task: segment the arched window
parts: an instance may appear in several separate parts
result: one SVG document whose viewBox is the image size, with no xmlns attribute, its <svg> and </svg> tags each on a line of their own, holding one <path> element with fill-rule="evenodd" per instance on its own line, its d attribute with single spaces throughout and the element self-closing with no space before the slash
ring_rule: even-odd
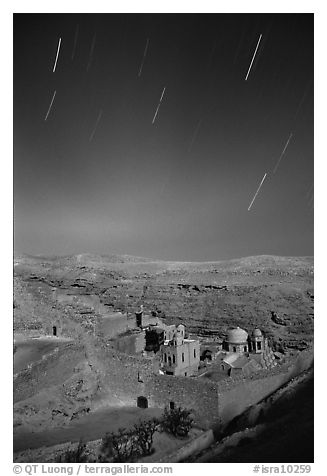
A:
<svg viewBox="0 0 327 476">
<path fill-rule="evenodd" d="M 184 351 L 182 354 L 182 362 L 184 362 Z"/>
<path fill-rule="evenodd" d="M 137 396 L 137 406 L 140 408 L 148 408 L 148 402 L 147 398 L 143 396 L 139 396 L 138 398 Z"/>
<path fill-rule="evenodd" d="M 194 349 L 194 358 L 196 358 L 196 349 Z"/>
</svg>

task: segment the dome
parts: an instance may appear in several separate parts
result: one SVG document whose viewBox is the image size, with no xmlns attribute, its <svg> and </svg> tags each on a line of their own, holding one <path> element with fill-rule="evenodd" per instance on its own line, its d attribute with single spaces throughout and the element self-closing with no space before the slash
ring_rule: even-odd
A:
<svg viewBox="0 0 327 476">
<path fill-rule="evenodd" d="M 258 328 L 254 329 L 254 330 L 252 334 L 253 337 L 262 337 L 262 333 L 260 329 Z"/>
<path fill-rule="evenodd" d="M 227 341 L 228 343 L 239 344 L 237 343 L 241 344 L 246 343 L 248 338 L 248 335 L 246 331 L 238 327 L 228 331 L 227 337 Z"/>
</svg>

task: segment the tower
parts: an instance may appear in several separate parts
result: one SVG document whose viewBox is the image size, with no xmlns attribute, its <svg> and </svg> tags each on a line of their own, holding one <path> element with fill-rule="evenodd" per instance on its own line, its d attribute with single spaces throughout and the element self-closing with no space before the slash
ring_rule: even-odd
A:
<svg viewBox="0 0 327 476">
<path fill-rule="evenodd" d="M 256 328 L 253 332 L 251 336 L 251 344 L 252 352 L 257 353 L 262 353 L 264 349 L 264 340 L 263 335 L 260 329 Z"/>
<path fill-rule="evenodd" d="M 139 311 L 135 312 L 136 318 L 136 326 L 140 328 L 142 327 L 142 321 L 143 309 L 143 305 L 141 305 Z"/>
</svg>

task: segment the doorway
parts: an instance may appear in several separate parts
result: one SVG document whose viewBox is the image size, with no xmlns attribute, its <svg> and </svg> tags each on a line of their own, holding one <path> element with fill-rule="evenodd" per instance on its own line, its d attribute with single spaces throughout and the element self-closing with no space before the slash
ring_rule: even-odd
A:
<svg viewBox="0 0 327 476">
<path fill-rule="evenodd" d="M 148 408 L 148 400 L 147 398 L 143 396 L 139 396 L 138 398 L 137 396 L 137 407 L 140 408 Z"/>
</svg>

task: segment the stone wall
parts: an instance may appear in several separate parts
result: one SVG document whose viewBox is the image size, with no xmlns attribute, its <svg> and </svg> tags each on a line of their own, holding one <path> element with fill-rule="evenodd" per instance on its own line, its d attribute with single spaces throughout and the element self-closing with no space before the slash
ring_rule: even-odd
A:
<svg viewBox="0 0 327 476">
<path fill-rule="evenodd" d="M 196 424 L 203 428 L 217 427 L 221 430 L 234 418 L 242 413 L 251 406 L 259 402 L 274 392 L 293 378 L 309 368 L 313 362 L 313 352 L 303 351 L 293 361 L 273 370 L 267 370 L 246 379 L 242 375 L 238 378 L 217 382 L 209 381 L 203 378 L 178 377 L 152 374 L 149 367 L 141 377 L 142 383 L 138 382 L 133 387 L 138 394 L 130 397 L 136 401 L 137 396 L 145 396 L 149 399 L 149 407 L 169 407 L 170 402 L 174 402 L 175 407 L 181 406 L 192 410 Z"/>
<path fill-rule="evenodd" d="M 141 331 L 130 335 L 123 335 L 119 337 L 119 338 L 115 340 L 114 345 L 119 351 L 125 353 L 129 355 L 134 355 L 142 352 L 145 348 L 145 332 Z"/>
<path fill-rule="evenodd" d="M 285 383 L 285 374 L 278 374 L 276 375 L 268 376 L 260 380 L 251 380 L 245 379 L 236 386 L 225 392 L 219 392 L 218 398 L 219 400 L 219 422 L 222 427 L 224 427 L 235 417 L 243 412 L 252 405 L 258 402 L 272 393 Z"/>
<path fill-rule="evenodd" d="M 268 370 L 263 374 L 254 375 L 250 378 L 218 382 L 218 388 L 219 424 L 222 429 L 234 418 L 242 413 L 251 406 L 254 405 L 274 392 L 293 378 L 309 368 L 313 363 L 313 353 L 308 351 L 302 351 L 299 355 L 292 363 L 286 363 L 280 369 Z"/>
<path fill-rule="evenodd" d="M 162 375 L 154 375 L 146 381 L 145 394 L 149 400 L 149 406 L 156 406 L 162 408 L 169 407 L 170 402 L 174 402 L 175 406 L 193 410 L 193 417 L 197 425 L 203 428 L 209 428 L 214 421 L 218 421 L 218 400 L 217 385 L 212 382 L 208 382 L 202 379 L 196 379 L 188 377 L 178 377 Z"/>
<path fill-rule="evenodd" d="M 113 312 L 99 319 L 98 329 L 105 338 L 115 338 L 118 334 L 126 332 L 128 330 L 134 329 L 137 327 L 136 324 L 135 316 L 128 316 L 125 314 L 118 312 Z"/>
</svg>

